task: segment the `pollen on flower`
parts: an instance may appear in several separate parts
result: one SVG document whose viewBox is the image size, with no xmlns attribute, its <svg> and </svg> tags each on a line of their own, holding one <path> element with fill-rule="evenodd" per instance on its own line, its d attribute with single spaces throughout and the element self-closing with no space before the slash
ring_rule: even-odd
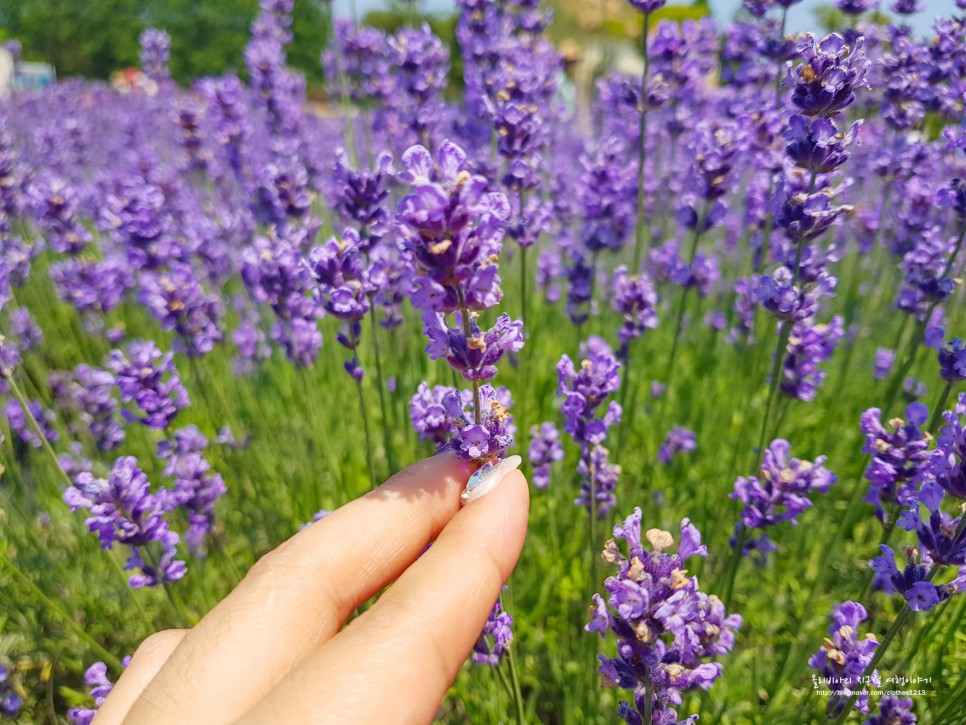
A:
<svg viewBox="0 0 966 725">
<path fill-rule="evenodd" d="M 659 553 L 673 545 L 673 537 L 669 532 L 655 528 L 647 531 L 645 535 L 646 540 L 650 543 L 654 551 Z"/>
</svg>

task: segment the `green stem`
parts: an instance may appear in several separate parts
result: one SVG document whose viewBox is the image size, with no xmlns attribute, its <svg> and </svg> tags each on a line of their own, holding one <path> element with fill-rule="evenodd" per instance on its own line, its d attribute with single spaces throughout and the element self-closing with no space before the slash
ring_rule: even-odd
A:
<svg viewBox="0 0 966 725">
<path fill-rule="evenodd" d="M 376 369 L 376 380 L 379 396 L 384 444 L 390 477 L 398 470 L 393 449 L 388 411 L 385 394 L 385 385 L 382 368 L 380 348 L 378 340 L 378 326 L 375 308 L 370 299 L 370 312 L 372 343 Z"/>
<path fill-rule="evenodd" d="M 644 63 L 641 80 L 641 109 L 639 129 L 640 139 L 638 154 L 638 183 L 636 236 L 632 272 L 636 274 L 640 271 L 640 267 L 644 242 L 644 231 L 645 227 L 644 212 L 646 148 L 647 112 L 647 82 L 649 71 L 648 38 L 649 30 L 649 13 L 644 12 L 641 42 Z"/>
<path fill-rule="evenodd" d="M 937 432 L 938 425 L 953 388 L 953 382 L 947 382 L 934 409 L 934 410 L 926 432 L 933 433 Z"/>
<path fill-rule="evenodd" d="M 370 422 L 366 404 L 361 380 L 355 380 L 361 415 L 363 421 L 366 451 L 366 457 L 368 472 L 372 489 L 376 489 L 377 483 L 374 468 L 373 451 L 370 428 Z"/>
<path fill-rule="evenodd" d="M 514 702 L 517 725 L 524 725 L 526 721 L 524 702 L 521 689 L 514 654 L 514 647 L 512 643 L 506 650 L 508 666 L 512 688 L 512 694 Z M 504 598 L 501 590 L 501 593 L 499 598 L 501 607 L 505 612 Z"/>
<path fill-rule="evenodd" d="M 457 286 L 456 288 L 462 321 L 464 336 L 468 343 L 471 335 L 470 330 L 469 310 L 466 304 L 464 294 L 461 286 Z M 472 380 L 474 408 L 474 420 L 476 425 L 482 425 L 482 417 L 479 380 Z"/>
</svg>

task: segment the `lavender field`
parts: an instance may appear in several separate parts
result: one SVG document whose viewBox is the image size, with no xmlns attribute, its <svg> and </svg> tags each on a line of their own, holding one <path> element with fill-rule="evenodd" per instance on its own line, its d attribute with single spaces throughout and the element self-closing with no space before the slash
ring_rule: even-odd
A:
<svg viewBox="0 0 966 725">
<path fill-rule="evenodd" d="M 407 466 L 444 448 L 482 468 L 519 454 L 530 485 L 529 533 L 519 564 L 438 714 L 445 723 L 829 723 L 966 724 L 966 384 L 966 249 L 966 0 L 922 38 L 908 24 L 918 0 L 883 3 L 841 0 L 838 32 L 785 35 L 785 14 L 797 0 L 746 0 L 734 23 L 659 20 L 663 0 L 633 0 L 641 72 L 599 72 L 590 99 L 573 101 L 570 63 L 549 39 L 550 13 L 536 0 L 458 0 L 458 57 L 424 24 L 389 32 L 338 19 L 323 57 L 326 102 L 308 96 L 303 75 L 286 64 L 294 0 L 263 0 L 235 74 L 178 85 L 168 70 L 172 40 L 162 28 L 140 34 L 142 77 L 129 89 L 72 78 L 0 102 L 0 721 L 89 723 L 140 642 L 156 631 L 193 626 L 229 593 L 263 554 Z"/>
</svg>

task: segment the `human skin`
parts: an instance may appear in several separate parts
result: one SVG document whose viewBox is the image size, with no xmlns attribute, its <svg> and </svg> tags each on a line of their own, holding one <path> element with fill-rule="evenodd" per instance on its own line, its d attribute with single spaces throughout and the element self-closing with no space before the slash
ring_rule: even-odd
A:
<svg viewBox="0 0 966 725">
<path fill-rule="evenodd" d="M 432 721 L 444 696 L 470 652 L 520 554 L 526 534 L 529 498 L 526 480 L 520 471 L 511 471 L 493 491 L 461 508 L 460 493 L 475 467 L 446 452 L 410 466 L 379 487 L 306 528 L 258 561 L 234 590 L 191 629 L 157 632 L 142 643 L 96 717 L 96 725 L 119 723 L 423 723 Z M 370 609 L 344 626 L 357 607 L 391 584 Z"/>
</svg>

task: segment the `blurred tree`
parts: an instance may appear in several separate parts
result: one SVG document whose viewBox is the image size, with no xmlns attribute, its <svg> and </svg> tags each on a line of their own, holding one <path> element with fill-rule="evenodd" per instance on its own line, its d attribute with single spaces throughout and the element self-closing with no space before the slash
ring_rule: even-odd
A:
<svg viewBox="0 0 966 725">
<path fill-rule="evenodd" d="M 0 0 L 0 26 L 7 36 L 21 40 L 26 60 L 45 60 L 54 64 L 60 76 L 79 75 L 106 79 L 115 69 L 138 64 L 138 35 L 146 27 L 164 28 L 172 37 L 172 74 L 182 83 L 204 75 L 244 71 L 243 51 L 248 39 L 250 24 L 258 9 L 258 0 Z M 294 40 L 288 50 L 291 65 L 305 73 L 310 85 L 320 85 L 322 78 L 319 57 L 330 33 L 330 3 L 326 0 L 297 0 L 294 15 Z"/>
<path fill-rule="evenodd" d="M 827 4 L 814 7 L 812 13 L 819 26 L 820 30 L 825 34 L 833 32 L 840 33 L 844 30 L 855 26 L 857 22 L 855 18 L 844 13 L 831 4 Z M 889 24 L 892 20 L 889 15 L 878 10 L 874 10 L 862 16 L 862 21 L 883 25 Z"/>
</svg>

